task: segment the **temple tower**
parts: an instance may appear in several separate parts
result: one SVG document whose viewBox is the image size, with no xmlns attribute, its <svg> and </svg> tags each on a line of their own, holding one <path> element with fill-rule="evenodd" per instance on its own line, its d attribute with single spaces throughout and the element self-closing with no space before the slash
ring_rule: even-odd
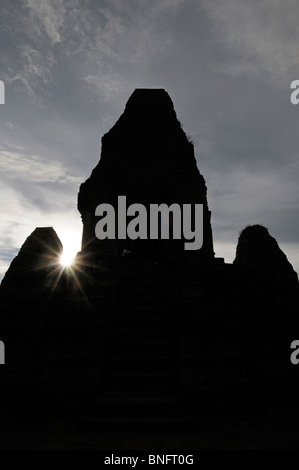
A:
<svg viewBox="0 0 299 470">
<path fill-rule="evenodd" d="M 105 255 L 120 253 L 127 247 L 140 257 L 152 259 L 161 255 L 176 258 L 182 256 L 205 263 L 211 261 L 214 257 L 210 213 L 207 202 L 207 190 L 204 179 L 197 168 L 193 145 L 188 139 L 177 118 L 172 101 L 164 89 L 136 89 L 129 99 L 124 112 L 110 131 L 103 136 L 102 143 L 101 159 L 86 182 L 81 185 L 78 197 L 78 208 L 82 216 L 83 226 L 82 251 L 86 254 Z M 147 207 L 153 204 L 203 204 L 203 245 L 200 250 L 184 252 L 181 240 L 114 240 L 98 240 L 95 235 L 95 227 L 99 217 L 95 217 L 95 209 L 99 204 L 108 203 L 117 208 L 118 196 L 126 196 L 127 204 L 140 203 Z"/>
</svg>

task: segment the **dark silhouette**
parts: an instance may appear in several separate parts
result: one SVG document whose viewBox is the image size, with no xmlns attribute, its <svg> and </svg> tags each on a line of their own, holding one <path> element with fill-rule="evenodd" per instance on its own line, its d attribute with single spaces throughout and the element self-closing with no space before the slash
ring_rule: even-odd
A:
<svg viewBox="0 0 299 470">
<path fill-rule="evenodd" d="M 205 182 L 196 165 L 193 146 L 188 140 L 177 119 L 170 96 L 162 89 L 139 89 L 134 91 L 127 104 L 124 113 L 113 127 L 102 139 L 101 159 L 88 180 L 81 185 L 78 197 L 78 208 L 82 216 L 83 224 L 83 245 L 82 250 L 85 255 L 92 253 L 93 260 L 96 253 L 104 252 L 106 257 L 111 253 L 122 250 L 125 245 L 123 240 L 113 241 L 109 240 L 99 241 L 95 236 L 95 207 L 104 202 L 116 206 L 118 195 L 126 195 L 128 205 L 137 202 L 147 206 L 155 203 L 204 204 L 204 243 L 202 249 L 188 257 L 193 263 L 197 260 L 211 261 L 214 257 L 210 216 L 207 202 Z M 134 251 L 138 250 L 142 258 L 146 256 L 154 258 L 159 255 L 158 242 L 138 240 L 134 244 Z M 177 261 L 182 244 L 174 239 L 172 255 Z M 185 253 L 186 257 L 191 253 Z"/>
<path fill-rule="evenodd" d="M 63 268 L 58 264 L 62 246 L 52 228 L 38 228 L 27 239 L 5 275 L 0 288 L 1 313 L 0 318 L 1 337 L 6 347 L 6 366 L 0 370 L 2 415 L 8 412 L 16 420 L 26 419 L 32 422 L 32 434 L 43 423 L 73 422 L 83 436 L 101 432 L 101 442 L 90 447 L 106 448 L 108 430 L 129 433 L 150 431 L 151 435 L 138 436 L 141 449 L 159 447 L 155 436 L 162 431 L 171 434 L 168 442 L 172 448 L 181 448 L 186 433 L 190 447 L 201 446 L 200 439 L 206 439 L 206 447 L 226 447 L 226 432 L 216 438 L 213 433 L 220 421 L 231 427 L 236 446 L 257 446 L 237 427 L 240 420 L 248 430 L 253 420 L 265 428 L 277 410 L 284 410 L 286 417 L 295 412 L 298 385 L 295 368 L 290 361 L 290 344 L 297 336 L 298 277 L 288 260 L 266 228 L 258 225 L 245 228 L 240 235 L 234 263 L 229 264 L 214 256 L 212 234 L 205 181 L 197 168 L 192 143 L 188 140 L 177 119 L 171 99 L 164 90 L 135 90 L 128 102 L 124 113 L 110 131 L 103 137 L 101 159 L 88 180 L 80 186 L 78 206 L 83 222 L 82 248 L 71 268 Z M 128 204 L 136 202 L 148 205 L 154 203 L 204 204 L 204 244 L 199 251 L 183 251 L 181 240 L 98 240 L 95 236 L 95 207 L 104 202 L 116 206 L 119 194 L 127 196 Z M 199 438 L 203 423 L 208 427 L 203 437 Z M 15 446 L 22 439 L 18 434 Z M 131 441 L 127 448 L 135 447 Z"/>
</svg>

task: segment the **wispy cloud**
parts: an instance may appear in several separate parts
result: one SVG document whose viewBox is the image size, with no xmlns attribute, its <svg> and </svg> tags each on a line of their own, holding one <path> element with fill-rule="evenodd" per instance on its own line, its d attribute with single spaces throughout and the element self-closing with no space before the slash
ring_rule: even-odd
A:
<svg viewBox="0 0 299 470">
<path fill-rule="evenodd" d="M 63 0 L 24 0 L 25 5 L 30 9 L 30 14 L 32 21 L 32 25 L 35 31 L 40 35 L 42 35 L 44 31 L 50 40 L 53 44 L 61 42 L 61 30 L 64 24 L 65 19 L 67 11 L 66 6 L 67 1 Z"/>
<path fill-rule="evenodd" d="M 0 170 L 5 176 L 5 178 L 16 179 L 28 182 L 37 183 L 48 183 L 71 184 L 79 184 L 82 180 L 82 178 L 69 175 L 63 165 L 59 162 L 49 161 L 37 155 L 28 155 L 24 153 L 4 150 L 0 150 Z"/>
<path fill-rule="evenodd" d="M 191 0 L 154 0 L 150 2 L 143 0 L 133 0 L 125 2 L 119 0 L 96 2 L 89 0 L 82 2 L 75 0 L 70 1 L 62 0 L 22 0 L 25 7 L 23 22 L 24 32 L 31 41 L 36 37 L 40 38 L 40 48 L 34 40 L 35 48 L 20 45 L 20 59 L 18 72 L 13 74 L 10 80 L 20 80 L 31 97 L 38 101 L 32 79 L 36 86 L 36 79 L 46 84 L 51 80 L 52 67 L 54 62 L 53 50 L 58 45 L 63 56 L 55 60 L 62 60 L 66 58 L 71 62 L 75 61 L 82 74 L 81 79 L 86 81 L 90 86 L 104 98 L 122 90 L 127 74 L 132 72 L 132 67 L 136 68 L 136 75 L 142 70 L 150 65 L 156 57 L 162 58 L 163 54 L 173 47 L 176 40 L 175 32 L 171 27 L 171 20 L 177 12 L 179 7 Z M 116 65 L 122 68 L 116 71 Z"/>
<path fill-rule="evenodd" d="M 77 0 L 21 0 L 22 10 L 13 18 L 21 34 L 10 38 L 15 61 L 9 61 L 3 68 L 6 82 L 21 86 L 36 104 L 41 106 L 48 94 L 43 92 L 47 86 L 53 84 L 55 69 L 63 64 L 71 69 L 76 68 L 76 79 L 84 81 L 103 98 L 111 97 L 116 91 L 120 92 L 132 82 L 132 71 L 136 80 L 150 66 L 157 57 L 160 62 L 164 55 L 173 48 L 176 42 L 176 35 L 171 23 L 181 5 L 190 3 L 190 0 L 154 0 L 150 2 L 143 0 L 122 1 L 118 0 L 97 2 L 92 0 L 81 1 Z"/>
<path fill-rule="evenodd" d="M 36 49 L 27 44 L 20 44 L 18 53 L 21 60 L 17 64 L 14 64 L 14 71 L 10 74 L 6 76 L 6 84 L 18 83 L 18 82 L 22 84 L 24 89 L 37 105 L 41 103 L 37 91 L 41 86 L 46 85 L 51 81 L 51 68 L 54 63 L 54 58 L 51 52 L 43 52 Z"/>
<path fill-rule="evenodd" d="M 250 76 L 257 74 L 266 73 L 268 79 L 279 84 L 290 80 L 293 72 L 298 72 L 298 45 L 299 37 L 298 24 L 299 14 L 297 0 L 280 1 L 282 0 L 254 0 L 250 1 L 244 0 L 202 0 L 201 6 L 207 14 L 213 25 L 213 37 L 216 45 L 232 55 L 225 58 L 225 62 L 219 62 L 218 70 L 222 68 L 223 72 L 233 76 L 242 75 Z"/>
<path fill-rule="evenodd" d="M 132 88 L 132 71 L 134 83 L 152 65 L 156 58 L 160 60 L 175 46 L 176 40 L 175 32 L 171 27 L 171 21 L 180 6 L 189 0 L 177 0 L 173 1 L 163 0 L 148 2 L 134 0 L 130 2 L 113 1 L 106 7 L 97 4 L 95 16 L 93 11 L 87 9 L 81 12 L 80 19 L 81 24 L 87 26 L 94 34 L 84 34 L 84 39 L 76 50 L 77 54 L 81 55 L 84 66 L 82 70 L 84 80 L 97 92 L 104 98 L 111 98 L 115 92 L 121 93 L 124 88 Z"/>
</svg>

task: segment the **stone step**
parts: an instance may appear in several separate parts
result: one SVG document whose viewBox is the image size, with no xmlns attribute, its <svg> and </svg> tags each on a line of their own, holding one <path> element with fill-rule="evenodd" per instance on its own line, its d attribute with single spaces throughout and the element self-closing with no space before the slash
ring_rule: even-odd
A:
<svg viewBox="0 0 299 470">
<path fill-rule="evenodd" d="M 121 291 L 129 292 L 130 290 L 135 291 L 142 291 L 146 293 L 153 293 L 153 294 L 161 292 L 168 293 L 170 287 L 169 283 L 167 279 L 161 280 L 156 279 L 150 280 L 145 280 L 139 277 L 138 279 L 126 281 L 122 284 L 120 286 Z"/>
<path fill-rule="evenodd" d="M 169 340 L 152 340 L 148 339 L 144 340 L 137 338 L 133 341 L 125 338 L 121 338 L 117 341 L 111 341 L 110 346 L 110 350 L 117 354 L 124 354 L 124 355 L 133 353 L 138 355 L 143 354 L 149 355 L 162 354 L 171 354 L 175 351 L 177 351 L 177 348 L 173 341 Z"/>
<path fill-rule="evenodd" d="M 85 430 L 95 430 L 103 429 L 107 430 L 109 429 L 113 430 L 117 429 L 125 430 L 129 432 L 139 432 L 142 430 L 149 433 L 151 431 L 156 432 L 157 428 L 160 430 L 164 429 L 172 431 L 176 430 L 181 432 L 181 429 L 187 429 L 191 432 L 191 427 L 196 427 L 197 421 L 195 417 L 186 415 L 164 416 L 159 417 L 142 415 L 136 416 L 129 415 L 114 417 L 109 416 L 105 417 L 90 415 L 81 415 L 80 422 L 80 427 Z"/>
<path fill-rule="evenodd" d="M 158 308 L 154 309 L 128 308 L 123 308 L 120 310 L 111 319 L 114 323 L 118 324 L 120 322 L 124 322 L 127 320 L 132 322 L 136 320 L 141 321 L 148 322 L 154 322 L 162 324 L 168 324 L 172 321 L 174 317 L 174 313 L 165 309 Z"/>
<path fill-rule="evenodd" d="M 157 341 L 159 340 L 168 342 L 170 338 L 170 334 L 163 329 L 152 328 L 154 329 L 149 330 L 145 328 L 141 329 L 133 329 L 123 328 L 113 332 L 113 341 L 117 341 L 119 338 L 122 342 L 124 337 L 126 342 L 131 341 L 138 342 L 146 340 L 149 341 Z"/>
<path fill-rule="evenodd" d="M 121 368 L 123 370 L 129 369 L 133 369 L 140 370 L 142 368 L 146 371 L 152 370 L 154 371 L 161 370 L 165 370 L 171 372 L 176 370 L 177 366 L 176 362 L 173 357 L 169 356 L 168 357 L 154 356 L 141 356 L 139 357 L 135 355 L 130 357 L 119 356 L 109 357 L 109 365 L 113 370 L 117 370 Z"/>
<path fill-rule="evenodd" d="M 170 305 L 168 301 L 168 303 L 160 302 L 160 301 L 149 303 L 145 301 L 139 301 L 135 300 L 130 302 L 122 300 L 122 301 L 117 310 L 116 315 L 118 312 L 122 315 L 122 312 L 136 311 L 137 310 L 141 312 L 154 312 L 155 315 L 159 314 L 168 313 L 170 309 Z"/>
<path fill-rule="evenodd" d="M 163 292 L 164 294 L 168 292 L 168 285 L 161 283 L 151 283 L 145 284 L 139 281 L 133 281 L 135 282 L 128 283 L 124 283 L 120 284 L 120 293 L 123 294 L 134 292 L 138 293 L 138 292 L 142 293 L 155 295 L 157 293 L 159 294 Z"/>
<path fill-rule="evenodd" d="M 132 402 L 130 403 L 120 403 L 116 404 L 114 403 L 110 404 L 104 403 L 101 405 L 94 406 L 92 410 L 88 413 L 84 413 L 85 417 L 89 416 L 89 418 L 100 420 L 108 418 L 112 420 L 119 419 L 123 420 L 134 419 L 167 418 L 172 417 L 176 414 L 176 410 L 180 407 L 180 403 L 160 403 Z"/>
<path fill-rule="evenodd" d="M 154 309 L 163 310 L 167 310 L 169 307 L 169 300 L 165 301 L 165 299 L 155 299 L 147 300 L 143 298 L 137 299 L 136 297 L 129 299 L 121 299 L 117 309 L 118 310 L 122 311 L 125 306 L 127 311 L 130 308 L 134 308 L 138 307 L 141 311 L 144 310 Z"/>
<path fill-rule="evenodd" d="M 148 349 L 144 348 L 139 350 L 135 347 L 127 348 L 126 350 L 122 349 L 119 352 L 116 348 L 112 348 L 110 352 L 107 353 L 112 360 L 131 360 L 134 358 L 139 361 L 146 360 L 172 360 L 176 357 L 178 352 L 176 348 L 173 347 L 169 348 L 168 347 L 160 350 L 149 348 Z"/>
<path fill-rule="evenodd" d="M 135 301 L 137 302 L 130 302 L 132 303 L 125 302 L 121 302 L 117 310 L 117 315 L 119 316 L 132 312 L 136 312 L 136 311 L 140 312 L 140 315 L 145 315 L 149 313 L 154 313 L 155 316 L 165 315 L 168 311 L 168 304 L 162 305 L 164 304 L 159 303 L 155 304 L 148 304 L 144 302 L 139 302 Z"/>
<path fill-rule="evenodd" d="M 104 392 L 99 396 L 95 398 L 93 402 L 93 406 L 98 407 L 96 406 L 110 405 L 114 406 L 121 405 L 141 405 L 146 404 L 153 405 L 173 405 L 177 404 L 181 402 L 181 399 L 178 393 L 161 392 L 158 394 L 155 392 L 151 392 L 135 393 L 137 392 L 123 393 L 114 392 L 106 393 Z"/>
<path fill-rule="evenodd" d="M 106 391 L 124 391 L 122 392 L 131 391 L 155 391 L 158 393 L 161 391 L 175 390 L 179 385 L 177 378 L 173 373 L 165 373 L 161 374 L 151 373 L 146 374 L 138 373 L 134 373 L 130 374 L 126 373 L 110 373 L 107 379 Z"/>
<path fill-rule="evenodd" d="M 154 297 L 153 298 L 162 296 L 167 297 L 168 295 L 169 290 L 168 286 L 164 285 L 150 285 L 144 286 L 141 284 L 136 283 L 135 285 L 121 285 L 119 290 L 119 294 L 123 296 L 129 295 L 128 296 L 135 294 L 140 296 L 142 294 L 148 298 Z"/>
<path fill-rule="evenodd" d="M 165 328 L 169 326 L 169 318 L 153 316 L 146 315 L 148 316 L 136 315 L 124 315 L 120 316 L 114 318 L 114 323 L 117 328 L 126 328 L 130 329 L 131 328 L 142 329 Z"/>
<path fill-rule="evenodd" d="M 121 325 L 128 325 L 132 326 L 139 325 L 143 325 L 147 326 L 156 325 L 160 328 L 162 326 L 168 326 L 172 321 L 171 317 L 166 310 L 160 309 L 145 310 L 139 309 L 133 309 L 125 308 L 120 311 L 110 319 L 111 323 L 115 323 L 116 326 Z"/>
<path fill-rule="evenodd" d="M 133 374 L 137 374 L 141 372 L 145 374 L 173 374 L 177 373 L 177 366 L 171 362 L 167 364 L 155 363 L 156 364 L 149 363 L 145 364 L 141 363 L 141 364 L 133 361 L 122 364 L 113 364 L 109 363 L 110 369 L 115 374 L 126 374 L 128 375 Z"/>
<path fill-rule="evenodd" d="M 65 386 L 70 387 L 76 387 L 78 384 L 87 387 L 95 382 L 97 378 L 95 374 L 87 376 L 67 376 L 65 369 L 61 375 L 58 370 L 54 370 L 48 372 L 44 378 L 39 381 L 42 387 L 48 387 L 53 388 L 57 387 L 57 388 Z"/>
<path fill-rule="evenodd" d="M 86 362 L 92 364 L 96 364 L 101 356 L 101 351 L 90 352 L 86 353 L 85 351 L 79 352 L 75 354 L 71 351 L 66 351 L 62 352 L 59 348 L 56 349 L 51 349 L 47 350 L 43 356 L 42 361 L 44 364 L 45 362 L 48 364 L 52 362 L 57 364 L 57 361 L 69 361 L 71 365 L 71 363 L 77 363 L 75 364 Z"/>
<path fill-rule="evenodd" d="M 126 300 L 135 299 L 142 301 L 143 298 L 147 301 L 163 300 L 167 301 L 167 300 L 169 296 L 168 290 L 164 289 L 166 288 L 160 289 L 152 289 L 154 290 L 146 289 L 142 289 L 138 288 L 132 289 L 131 288 L 126 290 L 121 290 L 119 293 L 119 297 Z"/>
</svg>

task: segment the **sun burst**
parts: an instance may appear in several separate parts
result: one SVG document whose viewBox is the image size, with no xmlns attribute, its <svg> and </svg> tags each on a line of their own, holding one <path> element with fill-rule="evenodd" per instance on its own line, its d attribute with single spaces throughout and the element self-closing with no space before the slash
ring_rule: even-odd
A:
<svg viewBox="0 0 299 470">
<path fill-rule="evenodd" d="M 60 263 L 63 267 L 70 267 L 73 265 L 75 256 L 73 252 L 70 252 L 64 251 L 61 256 L 59 261 Z"/>
<path fill-rule="evenodd" d="M 74 264 L 76 255 L 79 250 L 78 244 L 76 238 L 71 236 L 63 236 L 62 239 L 63 246 L 64 248 L 59 261 L 61 266 L 66 267 L 72 267 Z"/>
</svg>

